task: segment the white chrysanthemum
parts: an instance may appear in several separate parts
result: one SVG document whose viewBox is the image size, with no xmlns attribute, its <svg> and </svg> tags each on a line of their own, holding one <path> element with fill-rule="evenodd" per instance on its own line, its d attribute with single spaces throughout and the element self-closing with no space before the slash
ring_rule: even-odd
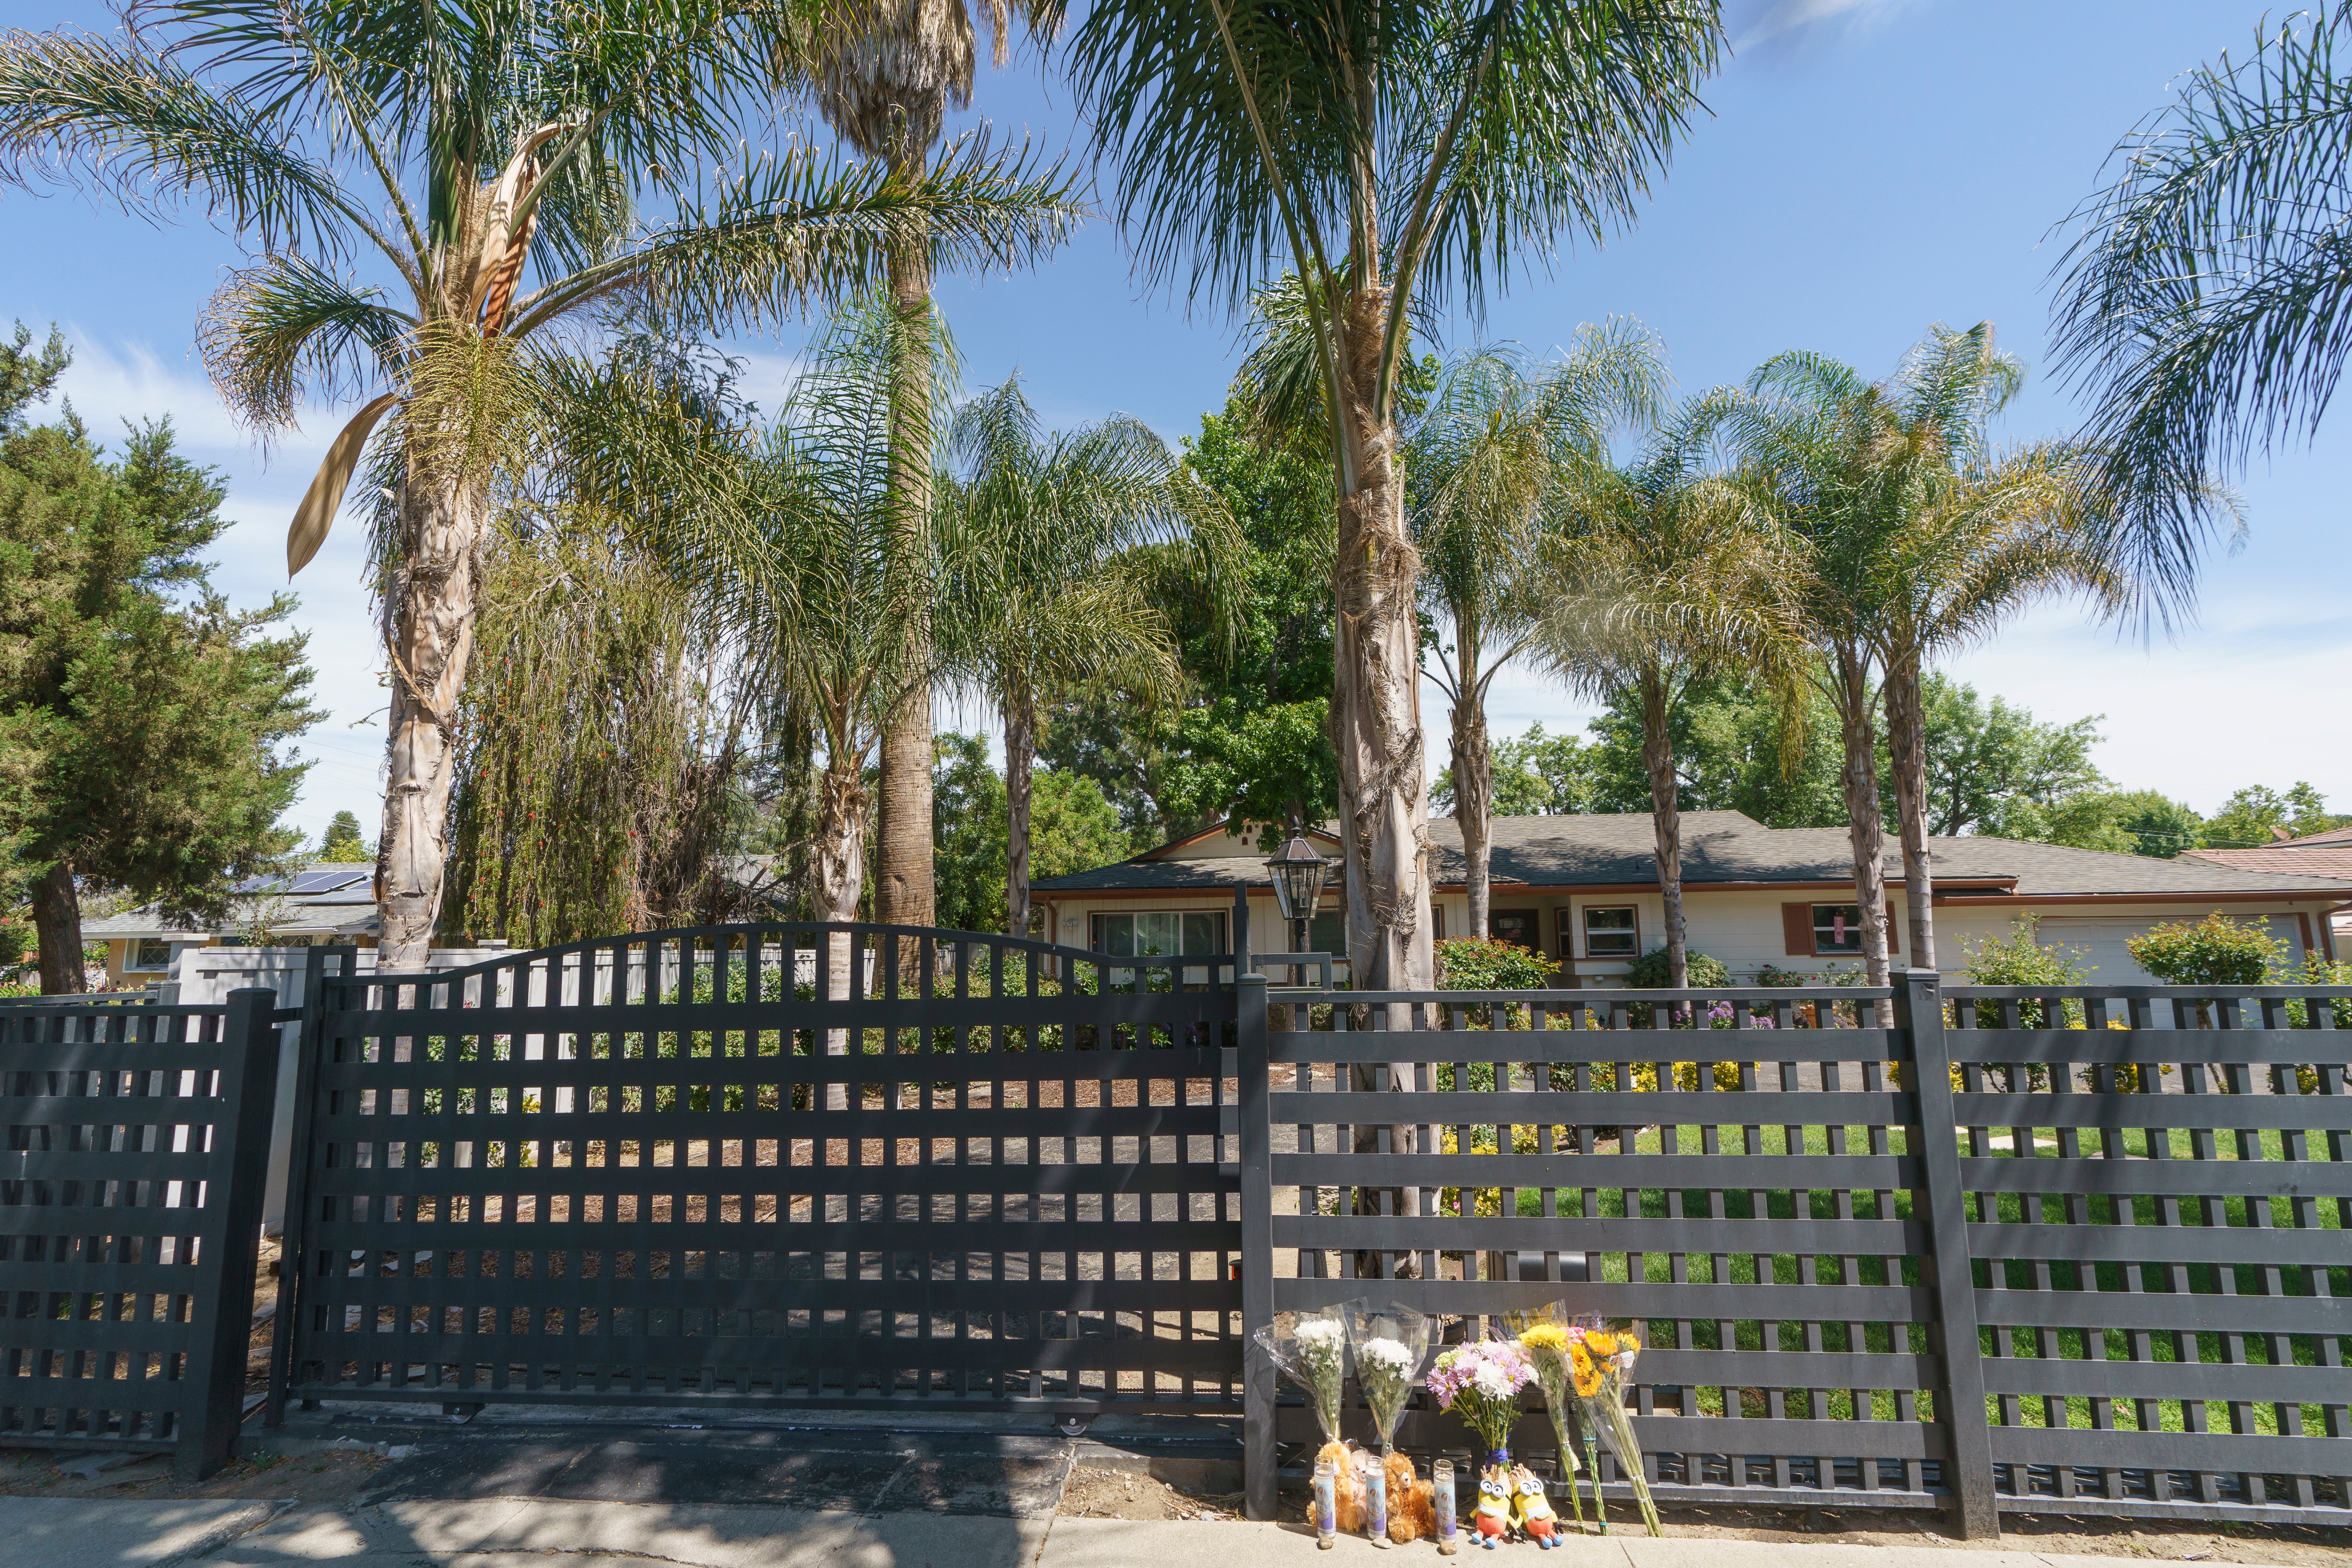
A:
<svg viewBox="0 0 2352 1568">
<path fill-rule="evenodd" d="M 1496 1399 L 1508 1398 L 1516 1390 L 1516 1384 L 1502 1367 L 1491 1362 L 1486 1362 L 1479 1365 L 1475 1374 L 1475 1383 L 1482 1394 Z"/>
<path fill-rule="evenodd" d="M 1407 1371 L 1413 1358 L 1408 1348 L 1397 1341 L 1375 1338 L 1361 1344 L 1359 1352 L 1360 1367 L 1367 1369 Z"/>
</svg>

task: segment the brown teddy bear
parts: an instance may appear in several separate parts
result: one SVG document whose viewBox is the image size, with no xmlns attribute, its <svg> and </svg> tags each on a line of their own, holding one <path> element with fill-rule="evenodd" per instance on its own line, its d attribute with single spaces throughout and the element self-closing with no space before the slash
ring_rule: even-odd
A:
<svg viewBox="0 0 2352 1568">
<path fill-rule="evenodd" d="M 1436 1536 L 1433 1482 L 1416 1479 L 1412 1461 L 1404 1455 L 1391 1451 L 1384 1464 L 1389 1502 L 1389 1534 L 1391 1541 L 1400 1544 Z"/>
</svg>

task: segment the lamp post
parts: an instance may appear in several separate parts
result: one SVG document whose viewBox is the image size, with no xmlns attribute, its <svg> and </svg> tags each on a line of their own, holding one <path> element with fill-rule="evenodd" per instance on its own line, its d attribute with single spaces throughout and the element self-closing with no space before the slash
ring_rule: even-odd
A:
<svg viewBox="0 0 2352 1568">
<path fill-rule="evenodd" d="M 1266 861 L 1279 910 L 1294 928 L 1292 952 L 1307 952 L 1309 921 L 1318 906 L 1329 863 L 1308 841 L 1301 826 L 1294 819 L 1289 838 Z"/>
</svg>

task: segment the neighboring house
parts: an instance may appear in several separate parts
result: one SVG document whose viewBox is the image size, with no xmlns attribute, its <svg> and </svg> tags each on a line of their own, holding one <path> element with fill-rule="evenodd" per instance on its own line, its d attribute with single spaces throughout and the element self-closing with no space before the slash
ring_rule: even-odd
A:
<svg viewBox="0 0 2352 1568">
<path fill-rule="evenodd" d="M 2266 921 L 2294 954 L 2334 953 L 2328 917 L 2352 906 L 2352 879 L 2101 852 L 1979 837 L 1933 838 L 1938 967 L 1958 972 L 1969 942 L 2008 933 L 2020 914 L 2040 915 L 2042 941 L 2083 949 L 2099 984 L 2148 984 L 2124 942 L 2154 924 L 2218 910 Z M 1811 973 L 1861 960 L 1846 829 L 1771 829 L 1738 812 L 1692 812 L 1682 816 L 1685 912 L 1690 949 L 1719 958 L 1743 979 L 1768 969 Z M 1503 817 L 1494 820 L 1490 928 L 1495 936 L 1538 949 L 1562 962 L 1562 984 L 1605 984 L 1663 939 L 1649 814 Z M 1262 953 L 1288 948 L 1262 860 L 1274 846 L 1213 829 L 1125 861 L 1036 883 L 1052 941 L 1113 952 L 1224 952 L 1235 887 L 1248 887 L 1252 949 Z M 1458 828 L 1450 817 L 1431 822 L 1435 935 L 1465 934 L 1466 914 Z M 1318 845 L 1335 862 L 1309 950 L 1344 953 L 1337 841 L 1318 833 Z M 1885 860 L 1898 967 L 1906 926 L 1899 852 Z"/>
<path fill-rule="evenodd" d="M 201 929 L 169 921 L 152 905 L 83 923 L 86 942 L 105 942 L 107 984 L 111 988 L 135 988 L 170 977 L 176 956 L 185 948 L 238 943 L 266 923 L 273 945 L 291 946 L 334 941 L 373 948 L 378 931 L 373 863 L 317 863 L 289 876 L 257 876 L 236 886 L 229 920 L 217 929 Z"/>
<path fill-rule="evenodd" d="M 2276 871 L 2352 879 L 2352 826 L 2299 837 L 2282 837 L 2273 844 L 2254 847 L 2186 850 L 2181 857 L 2247 871 Z M 2352 910 L 2334 916 L 2333 937 L 2336 952 L 2352 959 Z"/>
</svg>

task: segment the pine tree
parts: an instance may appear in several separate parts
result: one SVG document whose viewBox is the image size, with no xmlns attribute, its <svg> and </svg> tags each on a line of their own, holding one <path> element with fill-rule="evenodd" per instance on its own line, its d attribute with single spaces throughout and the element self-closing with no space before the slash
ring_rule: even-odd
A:
<svg viewBox="0 0 2352 1568">
<path fill-rule="evenodd" d="M 320 717 L 303 700 L 310 679 L 300 635 L 267 635 L 294 606 L 284 595 L 258 611 L 232 611 L 199 554 L 225 528 L 219 477 L 176 454 L 168 420 L 135 426 L 111 460 L 67 405 L 52 425 L 25 425 L 25 409 L 46 397 L 66 361 L 58 337 L 37 357 L 21 329 L 14 347 L 0 342 L 0 847 L 31 892 L 45 994 L 85 989 L 79 895 L 85 887 L 126 890 L 181 919 L 225 919 L 234 881 L 276 865 L 299 840 L 275 826 L 307 766 L 278 748 Z"/>
<path fill-rule="evenodd" d="M 354 813 L 344 809 L 334 815 L 322 838 L 317 858 L 320 861 L 330 863 L 357 863 L 373 860 L 375 849 L 362 837 L 359 821 Z"/>
</svg>

